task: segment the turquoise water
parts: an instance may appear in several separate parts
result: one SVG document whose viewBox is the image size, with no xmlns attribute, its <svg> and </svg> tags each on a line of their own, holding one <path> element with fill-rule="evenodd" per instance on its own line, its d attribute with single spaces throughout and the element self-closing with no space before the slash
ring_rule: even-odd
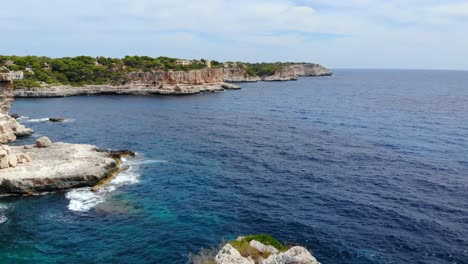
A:
<svg viewBox="0 0 468 264">
<path fill-rule="evenodd" d="M 286 82 L 242 84 L 243 90 L 177 97 L 99 96 L 44 99 L 17 99 L 11 112 L 26 116 L 21 122 L 35 129 L 35 137 L 47 135 L 54 141 L 94 144 L 104 148 L 136 150 L 137 158 L 125 162 L 132 168 L 120 176 L 103 191 L 96 194 L 84 189 L 40 196 L 0 198 L 0 263 L 185 263 L 189 253 L 237 236 L 254 233 L 268 233 L 283 241 L 307 246 L 322 263 L 468 263 L 468 73 L 452 71 L 385 71 L 341 70 L 334 77 L 302 78 L 296 82 Z M 67 123 L 43 122 L 47 117 L 66 117 Z M 34 143 L 34 138 L 20 140 L 15 144 Z"/>
</svg>

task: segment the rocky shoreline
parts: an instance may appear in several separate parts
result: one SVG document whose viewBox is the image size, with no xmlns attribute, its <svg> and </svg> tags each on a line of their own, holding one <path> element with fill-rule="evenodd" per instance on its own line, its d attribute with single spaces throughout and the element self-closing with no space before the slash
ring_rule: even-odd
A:
<svg viewBox="0 0 468 264">
<path fill-rule="evenodd" d="M 13 146 L 1 145 L 13 142 L 17 137 L 31 135 L 34 131 L 21 125 L 8 113 L 13 101 L 13 82 L 8 78 L 0 74 L 0 196 L 13 195 L 26 195 L 63 190 L 74 188 L 99 186 L 101 182 L 105 181 L 114 176 L 121 170 L 120 161 L 123 156 L 135 154 L 130 151 L 112 151 L 102 150 L 95 146 L 90 145 L 59 143 L 53 143 L 46 137 L 38 138 L 35 145 Z"/>
<path fill-rule="evenodd" d="M 293 64 L 295 65 L 284 66 L 278 70 L 272 75 L 263 77 L 249 76 L 244 69 L 240 67 L 218 68 L 207 68 L 198 70 L 184 71 L 163 71 L 133 72 L 127 75 L 128 82 L 120 85 L 88 85 L 77 87 L 63 85 L 57 86 L 47 86 L 38 88 L 20 89 L 16 89 L 12 92 L 15 98 L 63 97 L 82 95 L 189 95 L 207 92 L 217 92 L 227 90 L 241 89 L 241 87 L 235 83 L 267 81 L 287 81 L 296 80 L 300 77 L 313 76 L 328 76 L 333 75 L 331 71 L 320 65 L 316 64 Z"/>
</svg>

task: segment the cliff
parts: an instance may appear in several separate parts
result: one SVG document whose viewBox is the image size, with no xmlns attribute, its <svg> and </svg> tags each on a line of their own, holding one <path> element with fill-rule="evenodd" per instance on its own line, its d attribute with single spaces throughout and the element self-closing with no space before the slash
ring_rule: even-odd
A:
<svg viewBox="0 0 468 264">
<path fill-rule="evenodd" d="M 223 68 L 222 70 L 223 76 L 223 81 L 228 82 L 257 82 L 263 80 L 259 77 L 255 76 L 248 76 L 247 72 L 242 68 L 240 67 L 231 67 L 227 68 Z"/>
<path fill-rule="evenodd" d="M 137 71 L 126 74 L 123 78 L 123 84 L 117 85 L 87 85 L 76 87 L 67 85 L 51 86 L 38 88 L 24 89 L 15 89 L 13 92 L 15 97 L 60 97 L 80 95 L 112 94 L 121 95 L 186 95 L 195 94 L 203 92 L 211 92 L 222 91 L 228 89 L 240 89 L 240 87 L 229 83 L 234 82 L 280 81 L 296 80 L 300 76 L 328 76 L 332 74 L 329 70 L 322 66 L 317 64 L 293 64 L 291 65 L 283 66 L 272 75 L 263 77 L 249 76 L 245 69 L 241 67 L 215 68 L 208 68 L 186 71 L 164 71 L 160 70 L 152 71 Z"/>
<path fill-rule="evenodd" d="M 26 128 L 18 123 L 15 119 L 9 116 L 9 111 L 11 107 L 13 100 L 13 83 L 9 76 L 5 75 L 0 75 L 0 144 L 12 142 L 18 137 L 21 137 L 30 135 L 34 132 L 31 128 Z"/>
<path fill-rule="evenodd" d="M 332 72 L 326 68 L 318 64 L 292 64 L 294 65 L 284 66 L 275 72 L 275 74 L 267 77 L 263 78 L 264 81 L 282 81 L 295 80 L 299 77 L 318 76 L 331 76 Z"/>
</svg>

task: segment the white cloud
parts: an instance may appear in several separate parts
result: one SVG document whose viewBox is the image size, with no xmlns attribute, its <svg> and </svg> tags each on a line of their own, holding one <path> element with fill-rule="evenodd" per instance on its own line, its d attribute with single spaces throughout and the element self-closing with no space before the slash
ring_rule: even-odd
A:
<svg viewBox="0 0 468 264">
<path fill-rule="evenodd" d="M 376 0 L 357 0 L 339 1 L 317 0 L 206 0 L 191 1 L 179 0 L 61 0 L 18 0 L 2 3 L 0 22 L 3 30 L 12 36 L 3 41 L 0 52 L 22 54 L 27 53 L 54 56 L 85 54 L 96 55 L 121 56 L 128 54 L 169 55 L 195 57 L 211 57 L 222 60 L 249 60 L 253 61 L 268 60 L 314 60 L 332 67 L 462 68 L 468 69 L 468 65 L 463 58 L 467 57 L 468 36 L 461 34 L 467 29 L 468 2 L 456 0 L 444 1 L 430 0 L 396 1 Z"/>
</svg>

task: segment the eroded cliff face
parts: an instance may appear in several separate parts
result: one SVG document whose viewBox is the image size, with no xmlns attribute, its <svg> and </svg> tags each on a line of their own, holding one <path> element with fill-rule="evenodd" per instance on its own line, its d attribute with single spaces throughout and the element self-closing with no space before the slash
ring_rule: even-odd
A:
<svg viewBox="0 0 468 264">
<path fill-rule="evenodd" d="M 142 72 L 135 72 L 128 74 L 129 80 L 143 83 L 157 85 L 177 85 L 193 85 L 214 84 L 218 84 L 223 83 L 223 73 L 222 69 L 215 69 L 208 68 L 204 69 L 187 71 L 164 71 Z"/>
<path fill-rule="evenodd" d="M 298 77 L 309 76 L 331 76 L 332 72 L 326 68 L 318 64 L 293 64 L 295 65 L 284 66 L 280 69 L 276 71 L 274 75 L 268 76 L 262 79 L 265 81 L 284 81 L 297 79 Z"/>
<path fill-rule="evenodd" d="M 25 128 L 24 126 L 19 124 L 16 120 L 9 115 L 9 111 L 13 102 L 13 82 L 8 76 L 4 75 L 0 75 L 0 144 L 7 143 L 14 141 L 18 137 L 30 135 L 34 132 L 32 129 Z"/>
<path fill-rule="evenodd" d="M 241 67 L 215 68 L 217 69 L 208 68 L 199 70 L 183 71 L 164 71 L 142 72 L 134 72 L 129 74 L 128 78 L 130 81 L 153 85 L 163 85 L 194 85 L 217 84 L 221 84 L 224 82 L 250 82 L 278 80 L 278 81 L 295 79 L 302 76 L 328 76 L 332 74 L 328 69 L 318 64 L 295 64 L 293 65 L 285 66 L 276 71 L 274 75 L 261 77 L 256 77 L 248 76 L 247 72 Z"/>
<path fill-rule="evenodd" d="M 247 72 L 242 68 L 240 67 L 231 67 L 227 68 L 222 68 L 223 74 L 223 80 L 226 82 L 254 82 L 261 81 L 261 77 L 256 77 L 248 76 Z"/>
</svg>

